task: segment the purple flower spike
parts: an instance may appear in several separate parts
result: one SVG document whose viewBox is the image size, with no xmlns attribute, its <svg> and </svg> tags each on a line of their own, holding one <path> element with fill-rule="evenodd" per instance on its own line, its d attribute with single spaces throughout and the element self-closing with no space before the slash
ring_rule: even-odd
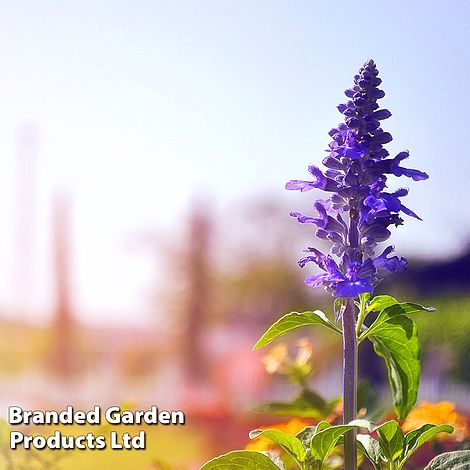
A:
<svg viewBox="0 0 470 470">
<path fill-rule="evenodd" d="M 290 212 L 301 223 L 310 223 L 317 226 L 316 237 L 332 242 L 330 254 L 326 255 L 313 248 L 306 250 L 309 254 L 298 262 L 302 268 L 312 261 L 323 271 L 319 274 L 308 276 L 304 282 L 311 287 L 324 286 L 327 291 L 338 297 L 357 297 L 360 293 L 371 292 L 380 280 L 379 269 L 394 272 L 405 270 L 407 266 L 406 259 L 390 255 L 394 249 L 391 245 L 376 257 L 374 251 L 377 244 L 387 240 L 391 234 L 389 227 L 403 224 L 402 214 L 421 220 L 413 211 L 402 204 L 401 199 L 408 194 L 408 189 L 400 189 L 394 192 L 386 192 L 387 176 L 404 176 L 416 181 L 428 180 L 428 175 L 420 170 L 402 167 L 401 162 L 409 156 L 408 150 L 401 152 L 393 158 L 389 158 L 389 152 L 383 147 L 392 141 L 392 135 L 381 128 L 381 123 L 392 115 L 388 109 L 380 109 L 377 101 L 385 96 L 384 91 L 378 88 L 381 83 L 374 60 L 368 60 L 354 77 L 354 85 L 345 91 L 348 101 L 337 106 L 345 121 L 329 131 L 331 139 L 323 163 L 327 169 L 323 171 L 311 164 L 308 169 L 313 181 L 291 180 L 286 185 L 286 189 L 305 192 L 315 188 L 331 193 L 327 200 L 318 200 L 314 205 L 317 214 L 311 216 Z"/>
</svg>

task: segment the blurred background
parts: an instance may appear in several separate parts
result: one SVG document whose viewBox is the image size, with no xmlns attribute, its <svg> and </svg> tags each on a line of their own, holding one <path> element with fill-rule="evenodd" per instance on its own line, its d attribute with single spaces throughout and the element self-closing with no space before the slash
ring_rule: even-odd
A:
<svg viewBox="0 0 470 470">
<path fill-rule="evenodd" d="M 316 195 L 284 192 L 285 180 L 305 178 L 308 163 L 319 164 L 329 140 L 328 131 L 342 119 L 336 109 L 358 68 L 368 57 L 376 60 L 387 96 L 380 103 L 394 113 L 384 126 L 394 137 L 388 151 L 411 150 L 409 166 L 429 172 L 430 181 L 412 185 L 407 203 L 424 221 L 409 220 L 392 235 L 398 254 L 410 258 L 410 272 L 386 279 L 381 287 L 402 300 L 418 301 L 439 308 L 437 313 L 417 317 L 424 354 L 420 400 L 451 400 L 464 414 L 470 407 L 470 257 L 469 161 L 467 153 L 470 59 L 470 5 L 463 1 L 328 2 L 236 1 L 21 1 L 0 3 L 0 404 L 3 417 L 10 403 L 38 409 L 117 404 L 140 408 L 153 403 L 164 409 L 183 409 L 187 415 L 186 427 L 150 429 L 148 451 L 115 456 L 103 452 L 64 456 L 57 468 L 118 468 L 197 468 L 206 458 L 246 444 L 248 430 L 279 418 L 249 411 L 262 402 L 292 398 L 294 391 L 285 378 L 272 378 L 277 369 L 250 348 L 272 320 L 293 309 L 323 308 L 331 314 L 332 299 L 303 285 L 304 272 L 295 263 L 314 234 L 288 216 L 289 210 L 309 211 Z M 309 384 L 331 401 L 341 393 L 340 340 L 316 329 L 308 334 L 308 358 L 314 373 Z M 387 388 L 383 365 L 372 361 L 365 349 L 361 375 L 378 390 Z"/>
</svg>

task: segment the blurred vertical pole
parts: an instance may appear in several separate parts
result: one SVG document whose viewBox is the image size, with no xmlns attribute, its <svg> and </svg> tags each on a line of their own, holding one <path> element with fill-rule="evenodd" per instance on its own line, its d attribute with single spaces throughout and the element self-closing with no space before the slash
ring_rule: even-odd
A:
<svg viewBox="0 0 470 470">
<path fill-rule="evenodd" d="M 56 371 L 61 377 L 66 378 L 70 376 L 74 370 L 73 316 L 72 311 L 70 289 L 70 221 L 71 217 L 70 208 L 70 202 L 67 196 L 63 194 L 55 194 L 53 201 L 53 246 L 56 304 L 55 302 L 54 355 L 54 366 Z"/>
<path fill-rule="evenodd" d="M 18 129 L 16 139 L 16 186 L 16 212 L 14 246 L 14 255 L 12 284 L 13 304 L 20 314 L 31 311 L 34 292 L 33 265 L 34 261 L 35 225 L 35 201 L 36 195 L 37 161 L 38 131 L 33 123 L 23 125 Z"/>
<path fill-rule="evenodd" d="M 210 218 L 207 212 L 207 202 L 198 199 L 193 207 L 189 222 L 188 265 L 189 290 L 187 310 L 187 326 L 185 342 L 185 359 L 186 375 L 189 381 L 202 381 L 206 374 L 206 361 L 203 342 L 204 334 L 203 330 L 206 310 L 208 302 L 209 284 L 209 266 L 208 261 L 209 241 L 211 225 Z"/>
</svg>

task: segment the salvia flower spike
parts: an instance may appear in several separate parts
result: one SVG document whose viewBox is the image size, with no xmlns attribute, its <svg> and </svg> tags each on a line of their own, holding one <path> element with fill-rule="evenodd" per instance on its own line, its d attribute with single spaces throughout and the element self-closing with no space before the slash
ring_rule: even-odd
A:
<svg viewBox="0 0 470 470">
<path fill-rule="evenodd" d="M 294 212 L 290 212 L 300 223 L 316 225 L 316 237 L 331 241 L 331 251 L 325 254 L 315 248 L 307 247 L 305 257 L 298 261 L 301 268 L 312 261 L 321 268 L 322 273 L 306 277 L 305 283 L 312 287 L 324 286 L 327 291 L 337 297 L 353 298 L 364 292 L 372 292 L 379 281 L 381 269 L 393 272 L 405 270 L 407 266 L 406 259 L 391 255 L 394 250 L 393 246 L 386 247 L 381 254 L 376 254 L 376 246 L 390 237 L 390 227 L 403 224 L 402 214 L 420 219 L 414 212 L 402 204 L 402 198 L 408 194 L 408 189 L 399 189 L 393 192 L 387 192 L 387 177 L 392 176 L 399 177 L 404 176 L 416 181 L 428 179 L 428 175 L 418 170 L 403 167 L 401 162 L 409 156 L 408 151 L 402 151 L 392 159 L 384 145 L 392 141 L 392 135 L 382 129 L 380 122 L 392 116 L 389 110 L 379 108 L 377 101 L 386 95 L 379 87 L 381 82 L 374 60 L 368 60 L 354 77 L 354 85 L 345 91 L 348 101 L 337 108 L 344 115 L 344 121 L 328 132 L 332 139 L 323 160 L 324 170 L 310 164 L 308 169 L 311 176 L 309 180 L 290 180 L 285 189 L 305 192 L 315 188 L 327 192 L 329 196 L 314 203 L 316 214 L 310 216 Z"/>
</svg>

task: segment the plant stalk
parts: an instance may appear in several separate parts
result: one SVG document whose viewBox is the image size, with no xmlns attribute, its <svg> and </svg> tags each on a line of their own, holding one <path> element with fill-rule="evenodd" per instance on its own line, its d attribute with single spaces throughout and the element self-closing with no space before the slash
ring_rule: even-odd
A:
<svg viewBox="0 0 470 470">
<path fill-rule="evenodd" d="M 366 300 L 362 294 L 360 297 L 360 306 L 357 320 L 356 325 L 356 335 L 358 339 L 361 335 L 361 331 L 364 320 L 367 314 L 366 307 Z"/>
<path fill-rule="evenodd" d="M 356 418 L 357 410 L 357 377 L 358 351 L 355 322 L 355 308 L 353 298 L 348 298 L 346 306 L 342 316 L 343 342 L 343 424 L 347 424 Z M 344 470 L 357 470 L 356 441 L 356 431 L 352 430 L 347 432 L 344 436 Z"/>
</svg>

